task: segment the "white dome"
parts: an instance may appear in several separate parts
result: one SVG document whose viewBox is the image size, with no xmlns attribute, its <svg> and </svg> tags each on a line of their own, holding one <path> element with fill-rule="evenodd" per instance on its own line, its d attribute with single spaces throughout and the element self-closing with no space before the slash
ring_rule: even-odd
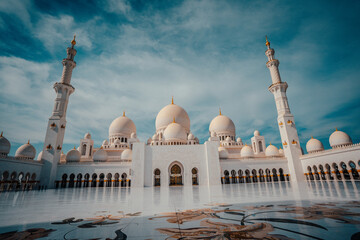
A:
<svg viewBox="0 0 360 240">
<path fill-rule="evenodd" d="M 102 144 L 103 146 L 107 146 L 109 144 L 108 141 L 109 140 L 104 140 Z"/>
<path fill-rule="evenodd" d="M 11 145 L 9 141 L 3 136 L 3 133 L 1 133 L 0 138 L 0 155 L 1 153 L 4 154 L 8 154 L 10 151 Z"/>
<path fill-rule="evenodd" d="M 342 131 L 339 131 L 337 130 L 331 134 L 329 140 L 330 145 L 332 148 L 344 145 L 351 145 L 352 143 L 352 141 L 349 135 Z"/>
<path fill-rule="evenodd" d="M 123 135 L 130 137 L 131 133 L 136 133 L 136 127 L 132 120 L 126 116 L 124 115 L 114 119 L 109 128 L 109 137 Z"/>
<path fill-rule="evenodd" d="M 214 131 L 217 135 L 222 134 L 230 134 L 234 136 L 235 136 L 235 126 L 233 122 L 229 117 L 222 115 L 218 115 L 212 120 L 209 127 L 209 131 L 212 132 Z"/>
<path fill-rule="evenodd" d="M 84 139 L 91 139 L 91 134 L 90 133 L 86 133 L 84 137 Z"/>
<path fill-rule="evenodd" d="M 42 151 L 38 154 L 37 159 L 39 161 L 41 161 L 43 153 L 43 151 Z"/>
<path fill-rule="evenodd" d="M 188 136 L 188 140 L 194 140 L 195 138 L 193 134 L 191 132 Z"/>
<path fill-rule="evenodd" d="M 132 139 L 137 138 L 137 136 L 135 132 L 133 132 L 132 134 L 131 132 L 131 137 L 129 138 L 134 138 Z"/>
<path fill-rule="evenodd" d="M 121 159 L 124 160 L 131 160 L 132 158 L 132 150 L 128 149 L 127 149 L 123 151 L 121 155 Z"/>
<path fill-rule="evenodd" d="M 282 155 L 284 154 L 284 151 L 280 146 L 279 150 L 279 154 Z"/>
<path fill-rule="evenodd" d="M 255 130 L 254 132 L 254 136 L 260 136 L 260 134 L 258 130 Z"/>
<path fill-rule="evenodd" d="M 306 149 L 308 153 L 310 153 L 324 150 L 324 148 L 323 144 L 319 140 L 312 137 L 307 143 L 306 145 Z"/>
<path fill-rule="evenodd" d="M 227 137 L 226 140 L 226 142 L 231 142 L 231 140 L 232 142 L 231 137 Z"/>
<path fill-rule="evenodd" d="M 100 148 L 101 149 L 98 149 L 95 153 L 93 157 L 93 161 L 96 162 L 103 162 L 107 161 L 108 157 L 107 153 L 104 149 Z"/>
<path fill-rule="evenodd" d="M 170 104 L 161 109 L 156 118 L 156 132 L 158 132 L 165 129 L 168 125 L 172 123 L 174 118 L 175 118 L 176 122 L 181 125 L 185 129 L 186 133 L 190 133 L 190 120 L 188 115 L 186 111 L 181 107 L 175 104 Z"/>
<path fill-rule="evenodd" d="M 242 140 L 239 136 L 236 141 L 238 143 L 242 143 Z"/>
<path fill-rule="evenodd" d="M 69 151 L 66 156 L 66 161 L 69 162 L 79 162 L 81 157 L 81 156 L 80 152 L 76 149 L 73 149 Z"/>
<path fill-rule="evenodd" d="M 166 141 L 179 140 L 185 140 L 187 139 L 187 135 L 185 130 L 183 126 L 178 123 L 173 122 L 167 126 L 164 132 L 164 136 Z"/>
<path fill-rule="evenodd" d="M 254 153 L 251 147 L 247 145 L 245 145 L 241 150 L 241 157 L 253 157 Z"/>
<path fill-rule="evenodd" d="M 122 142 L 118 139 L 117 138 L 114 142 L 114 145 L 120 145 L 121 143 Z"/>
<path fill-rule="evenodd" d="M 271 157 L 277 156 L 279 155 L 279 151 L 277 147 L 271 144 L 266 148 L 265 153 L 265 155 Z"/>
<path fill-rule="evenodd" d="M 155 133 L 152 137 L 153 142 L 154 141 L 157 141 L 158 139 L 158 135 L 156 134 Z"/>
<path fill-rule="evenodd" d="M 34 159 L 36 155 L 36 151 L 34 147 L 28 142 L 28 143 L 23 145 L 18 148 L 15 154 L 15 157 L 22 157 L 32 159 Z"/>
<path fill-rule="evenodd" d="M 219 157 L 223 159 L 224 158 L 228 158 L 228 151 L 223 147 L 219 147 L 218 149 L 219 153 Z"/>
</svg>

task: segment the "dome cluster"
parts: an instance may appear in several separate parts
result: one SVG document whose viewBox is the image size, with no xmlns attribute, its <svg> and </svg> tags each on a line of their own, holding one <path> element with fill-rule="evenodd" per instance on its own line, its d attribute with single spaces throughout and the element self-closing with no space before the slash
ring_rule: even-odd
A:
<svg viewBox="0 0 360 240">
<path fill-rule="evenodd" d="M 330 135 L 329 140 L 330 146 L 333 148 L 337 148 L 352 145 L 352 140 L 349 135 L 342 131 L 336 130 Z M 306 149 L 308 153 L 312 153 L 319 152 L 324 150 L 324 148 L 323 144 L 319 140 L 312 137 L 311 138 L 307 143 L 306 145 Z"/>
</svg>

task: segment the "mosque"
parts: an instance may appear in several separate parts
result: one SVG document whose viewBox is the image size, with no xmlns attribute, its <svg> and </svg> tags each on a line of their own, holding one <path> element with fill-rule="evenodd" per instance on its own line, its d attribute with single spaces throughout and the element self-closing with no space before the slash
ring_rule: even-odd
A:
<svg viewBox="0 0 360 240">
<path fill-rule="evenodd" d="M 49 119 L 43 149 L 37 156 L 35 148 L 28 142 L 17 149 L 15 156 L 9 156 L 11 144 L 2 133 L 0 139 L 0 191 L 36 189 L 40 187 L 53 188 L 116 187 L 130 187 L 212 185 L 287 181 L 353 181 L 360 180 L 360 143 L 353 144 L 349 135 L 336 129 L 329 137 L 331 149 L 325 150 L 322 143 L 313 137 L 306 144 L 307 155 L 302 151 L 293 114 L 291 113 L 286 93 L 289 84 L 282 81 L 279 71 L 279 61 L 273 57 L 275 52 L 266 38 L 266 55 L 268 59 L 266 65 L 270 72 L 272 82 L 268 89 L 274 96 L 278 116 L 277 120 L 282 144 L 280 149 L 270 143 L 266 146 L 265 138 L 256 129 L 249 145 L 243 144 L 242 139 L 235 134 L 235 125 L 231 119 L 221 113 L 212 119 L 209 126 L 209 139 L 202 144 L 191 130 L 190 118 L 185 110 L 174 102 L 162 108 L 156 117 L 156 132 L 145 142 L 141 142 L 138 138 L 135 124 L 125 113 L 113 120 L 109 127 L 109 135 L 100 146 L 95 146 L 90 133 L 86 133 L 79 143 L 79 148 L 75 148 L 64 154 L 62 148 L 66 125 L 66 113 L 70 95 L 76 90 L 71 84 L 72 71 L 76 66 L 74 59 L 77 52 L 75 48 L 75 36 L 67 50 L 67 56 L 63 61 L 63 73 L 60 81 L 53 85 L 56 95 L 53 111 Z"/>
</svg>

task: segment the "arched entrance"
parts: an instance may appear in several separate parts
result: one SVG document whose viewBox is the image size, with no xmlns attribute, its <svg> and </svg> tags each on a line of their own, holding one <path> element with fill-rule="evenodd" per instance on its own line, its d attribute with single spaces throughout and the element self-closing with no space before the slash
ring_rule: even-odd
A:
<svg viewBox="0 0 360 240">
<path fill-rule="evenodd" d="M 161 173 L 159 169 L 158 168 L 154 170 L 154 186 L 160 186 L 160 173 Z"/>
<path fill-rule="evenodd" d="M 197 168 L 193 168 L 192 171 L 192 184 L 194 185 L 198 185 L 198 172 Z"/>
<path fill-rule="evenodd" d="M 170 167 L 170 186 L 179 185 L 183 185 L 182 180 L 182 171 L 181 167 L 177 164 L 175 164 Z"/>
</svg>

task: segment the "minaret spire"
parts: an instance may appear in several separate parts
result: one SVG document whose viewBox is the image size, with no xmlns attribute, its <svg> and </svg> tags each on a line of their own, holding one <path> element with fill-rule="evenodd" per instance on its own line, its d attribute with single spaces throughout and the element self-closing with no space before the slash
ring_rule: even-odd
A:
<svg viewBox="0 0 360 240">
<path fill-rule="evenodd" d="M 76 36 L 76 34 L 71 42 L 71 47 L 67 47 L 67 57 L 62 61 L 63 67 L 62 76 L 60 82 L 56 82 L 53 87 L 56 93 L 55 103 L 51 117 L 49 119 L 47 130 L 44 143 L 42 159 L 41 160 L 44 164 L 41 171 L 40 184 L 49 188 L 53 188 L 56 178 L 56 172 L 58 163 L 60 160 L 61 151 L 66 127 L 66 113 L 70 95 L 75 91 L 74 87 L 70 84 L 71 82 L 72 72 L 76 65 L 74 58 L 77 52 L 74 47 L 76 44 L 75 40 Z"/>
<path fill-rule="evenodd" d="M 278 118 L 277 119 L 282 142 L 283 143 L 284 153 L 288 161 L 288 165 L 290 174 L 291 181 L 304 181 L 305 179 L 300 158 L 301 152 L 298 134 L 295 124 L 294 117 L 291 113 L 289 106 L 287 97 L 286 93 L 288 86 L 287 82 L 282 82 L 280 76 L 279 70 L 278 68 L 279 64 L 278 60 L 274 58 L 275 50 L 270 47 L 270 43 L 266 36 L 266 43 L 267 49 L 264 54 L 268 57 L 268 61 L 266 64 L 270 72 L 272 83 L 268 89 L 274 96 L 275 101 L 278 114 Z"/>
</svg>

